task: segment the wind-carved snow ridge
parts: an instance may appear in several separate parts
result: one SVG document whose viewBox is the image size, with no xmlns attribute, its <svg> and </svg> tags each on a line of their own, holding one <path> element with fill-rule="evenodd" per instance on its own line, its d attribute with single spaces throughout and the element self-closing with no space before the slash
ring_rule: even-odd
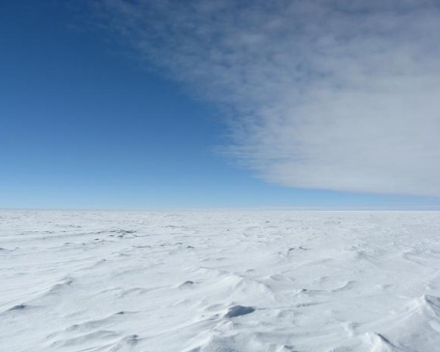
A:
<svg viewBox="0 0 440 352">
<path fill-rule="evenodd" d="M 238 305 L 236 306 L 230 307 L 228 311 L 225 315 L 226 318 L 232 318 L 241 316 L 249 314 L 255 311 L 255 308 L 251 307 L 247 307 Z"/>
<path fill-rule="evenodd" d="M 122 352 L 435 352 L 440 350 L 440 214 L 435 212 L 187 212 L 172 213 L 156 212 L 89 212 L 1 211 L 0 216 L 0 332 L 0 351 Z"/>
<path fill-rule="evenodd" d="M 386 351 L 434 351 L 438 349 L 440 345 L 440 298 L 432 295 L 423 295 L 422 297 L 412 300 L 404 309 L 393 316 L 384 320 L 384 324 L 381 328 L 384 332 L 381 334 L 371 334 L 372 338 L 373 352 Z"/>
</svg>

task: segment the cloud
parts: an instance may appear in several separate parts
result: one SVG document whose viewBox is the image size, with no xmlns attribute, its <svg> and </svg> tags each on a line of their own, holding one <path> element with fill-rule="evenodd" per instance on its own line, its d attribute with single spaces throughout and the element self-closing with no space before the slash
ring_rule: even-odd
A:
<svg viewBox="0 0 440 352">
<path fill-rule="evenodd" d="M 440 42 L 440 6 L 436 0 L 342 0 L 316 1 L 258 0 L 250 2 L 237 0 L 210 1 L 206 0 L 175 0 L 153 1 L 101 0 L 99 9 L 103 21 L 128 43 L 138 58 L 183 84 L 199 96 L 223 107 L 231 136 L 231 144 L 223 150 L 254 171 L 266 181 L 286 186 L 348 191 L 440 196 Z"/>
</svg>

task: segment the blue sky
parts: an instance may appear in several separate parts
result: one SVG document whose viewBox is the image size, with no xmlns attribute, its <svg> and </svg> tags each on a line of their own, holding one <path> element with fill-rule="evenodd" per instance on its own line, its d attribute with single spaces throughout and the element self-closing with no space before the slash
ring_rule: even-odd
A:
<svg viewBox="0 0 440 352">
<path fill-rule="evenodd" d="M 374 167 L 354 165 L 354 170 L 363 169 L 360 174 L 338 162 L 325 169 L 318 161 L 326 155 L 310 147 L 312 138 L 326 139 L 325 129 L 299 129 L 301 134 L 284 135 L 292 126 L 279 118 L 298 106 L 305 111 L 304 116 L 319 113 L 303 103 L 304 97 L 296 90 L 289 91 L 288 105 L 281 97 L 287 89 L 285 80 L 275 79 L 269 85 L 267 77 L 294 76 L 296 71 L 273 72 L 266 62 L 248 61 L 254 41 L 265 41 L 258 34 L 226 33 L 221 26 L 229 27 L 235 16 L 226 16 L 224 24 L 213 23 L 215 34 L 209 34 L 211 23 L 199 19 L 203 1 L 192 2 L 197 9 L 191 12 L 180 11 L 182 24 L 195 17 L 194 26 L 203 29 L 200 48 L 209 43 L 218 49 L 217 58 L 227 62 L 219 68 L 213 58 L 194 44 L 194 32 L 183 35 L 173 7 L 152 10 L 147 7 L 123 9 L 125 5 L 138 6 L 136 2 L 104 1 L 92 7 L 85 2 L 31 1 L 4 1 L 0 6 L 0 68 L 0 208 L 31 208 L 132 209 L 286 207 L 340 209 L 374 208 L 411 209 L 438 208 L 436 185 L 431 194 L 414 183 L 421 175 L 395 182 L 406 186 L 385 188 L 395 171 L 383 175 Z M 331 97 L 326 87 L 315 91 L 317 100 L 324 110 L 332 109 L 327 100 L 338 101 L 341 96 Z M 242 37 L 249 50 L 213 43 L 213 36 L 226 43 L 231 36 Z M 167 36 L 146 25 L 152 12 L 157 25 L 172 28 Z M 255 75 L 247 67 L 263 70 L 269 67 L 268 76 L 256 79 L 252 89 L 247 84 Z M 298 157 L 296 149 L 317 152 L 309 157 L 314 163 L 302 164 L 303 154 Z M 365 175 L 385 181 L 369 184 L 363 180 Z M 231 63 L 224 53 L 230 50 L 238 52 Z M 410 148 L 419 149 L 418 140 L 407 139 Z M 351 134 L 344 125 L 331 133 Z M 423 161 L 434 177 L 438 169 L 431 169 L 430 159 Z M 250 76 L 237 82 L 238 71 Z M 342 140 L 341 147 L 350 150 L 349 140 Z M 438 144 L 429 144 L 430 148 L 438 153 Z M 348 105 L 358 102 L 343 96 Z M 325 121 L 310 119 L 313 123 L 325 125 Z M 229 4 L 228 11 L 242 11 Z M 135 12 L 143 15 L 130 22 Z M 273 55 L 276 46 L 263 54 Z M 419 169 L 425 165 L 415 162 L 413 167 Z M 401 164 L 403 172 L 412 165 Z M 226 9 L 208 9 L 203 11 L 222 11 Z M 320 72 L 312 70 L 312 75 L 318 77 Z M 287 55 L 295 48 L 280 52 Z M 175 23 L 167 22 L 172 14 Z M 315 179 L 314 174 L 326 175 Z M 341 184 L 356 185 L 344 188 Z M 353 163 L 347 155 L 347 164 Z M 256 21 L 268 21 L 257 17 Z M 431 182 L 422 178 L 419 182 Z"/>
</svg>

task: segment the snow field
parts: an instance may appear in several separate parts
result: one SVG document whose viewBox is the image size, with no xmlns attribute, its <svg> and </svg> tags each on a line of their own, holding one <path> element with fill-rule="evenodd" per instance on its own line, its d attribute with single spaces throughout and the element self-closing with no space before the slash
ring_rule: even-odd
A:
<svg viewBox="0 0 440 352">
<path fill-rule="evenodd" d="M 285 211 L 213 212 L 152 212 L 0 211 L 0 351 L 121 352 L 130 351 L 159 352 L 440 352 L 440 212 L 293 212 Z"/>
</svg>

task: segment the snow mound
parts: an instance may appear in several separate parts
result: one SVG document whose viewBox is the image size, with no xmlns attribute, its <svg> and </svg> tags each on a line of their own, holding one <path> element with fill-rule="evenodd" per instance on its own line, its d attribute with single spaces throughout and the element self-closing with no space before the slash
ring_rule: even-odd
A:
<svg viewBox="0 0 440 352">
<path fill-rule="evenodd" d="M 427 352 L 439 350 L 440 342 L 440 298 L 432 295 L 423 295 L 423 296 L 413 300 L 402 310 L 384 321 L 381 334 L 377 334 L 373 340 L 373 352 L 391 351 L 418 352 Z"/>
</svg>

